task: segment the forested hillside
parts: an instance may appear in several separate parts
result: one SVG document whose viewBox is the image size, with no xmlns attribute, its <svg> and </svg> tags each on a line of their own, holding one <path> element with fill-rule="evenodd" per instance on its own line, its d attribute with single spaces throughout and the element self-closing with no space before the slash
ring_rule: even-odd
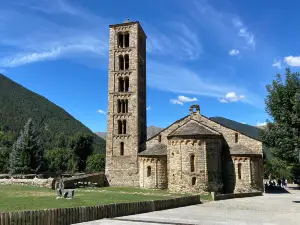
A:
<svg viewBox="0 0 300 225">
<path fill-rule="evenodd" d="M 12 133 L 15 140 L 29 118 L 33 119 L 41 135 L 41 139 L 43 140 L 45 149 L 50 149 L 54 147 L 57 142 L 63 138 L 67 139 L 71 136 L 78 132 L 92 135 L 94 138 L 94 150 L 97 152 L 105 152 L 105 140 L 104 140 L 96 135 L 89 129 L 69 114 L 63 109 L 51 102 L 47 99 L 29 90 L 0 74 L 0 130 Z"/>
</svg>

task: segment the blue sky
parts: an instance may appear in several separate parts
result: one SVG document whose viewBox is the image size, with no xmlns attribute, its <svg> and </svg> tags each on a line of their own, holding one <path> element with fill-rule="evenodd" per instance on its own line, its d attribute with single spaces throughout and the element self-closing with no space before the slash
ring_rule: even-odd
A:
<svg viewBox="0 0 300 225">
<path fill-rule="evenodd" d="M 0 72 L 29 89 L 45 97 L 63 108 L 93 131 L 106 131 L 106 123 L 108 72 L 108 42 L 109 24 L 121 23 L 128 17 L 133 21 L 140 21 L 147 35 L 147 114 L 148 126 L 153 125 L 165 127 L 189 113 L 189 105 L 200 104 L 201 113 L 207 116 L 221 116 L 252 125 L 262 123 L 268 118 L 265 112 L 264 101 L 266 93 L 265 85 L 271 82 L 277 73 L 283 74 L 286 67 L 291 67 L 294 72 L 300 67 L 300 58 L 298 48 L 293 44 L 299 42 L 300 32 L 295 29 L 298 25 L 298 11 L 300 3 L 296 1 L 283 2 L 279 1 L 243 1 L 233 0 L 229 1 L 177 0 L 129 0 L 125 1 L 89 0 L 22 0 L 14 1 L 0 0 Z"/>
</svg>

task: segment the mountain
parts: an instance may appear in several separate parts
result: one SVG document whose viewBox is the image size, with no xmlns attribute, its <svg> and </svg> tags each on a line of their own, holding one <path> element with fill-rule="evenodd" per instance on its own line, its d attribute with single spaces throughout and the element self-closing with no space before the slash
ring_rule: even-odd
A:
<svg viewBox="0 0 300 225">
<path fill-rule="evenodd" d="M 147 128 L 147 139 L 151 138 L 152 137 L 158 133 L 162 130 L 164 129 L 159 127 L 154 126 L 150 126 L 148 127 Z M 104 139 L 106 139 L 106 132 L 95 132 L 95 134 Z"/>
<path fill-rule="evenodd" d="M 0 75 L 0 129 L 4 131 L 10 131 L 17 136 L 29 118 L 32 118 L 35 122 L 41 133 L 45 145 L 45 149 L 53 148 L 59 137 L 62 136 L 68 138 L 75 133 L 80 132 L 93 135 L 95 140 L 94 149 L 98 152 L 105 152 L 105 140 L 104 140 L 96 135 L 88 128 L 64 110 L 47 99 L 27 89 L 1 74 Z"/>
</svg>

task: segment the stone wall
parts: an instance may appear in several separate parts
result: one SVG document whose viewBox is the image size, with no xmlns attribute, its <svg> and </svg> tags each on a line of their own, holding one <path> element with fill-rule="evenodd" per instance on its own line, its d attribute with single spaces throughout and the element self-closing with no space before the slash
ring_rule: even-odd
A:
<svg viewBox="0 0 300 225">
<path fill-rule="evenodd" d="M 139 55 L 139 45 L 138 47 L 139 38 L 144 38 L 142 29 L 138 23 L 125 23 L 121 25 L 114 25 L 110 27 L 110 42 L 109 65 L 108 110 L 108 119 L 106 143 L 106 171 L 105 171 L 109 185 L 114 186 L 139 186 L 139 174 L 138 153 L 141 148 L 141 139 L 145 139 L 146 135 L 146 116 L 144 111 L 140 109 L 139 103 L 141 98 L 143 98 L 145 103 L 145 96 L 142 96 L 139 90 Z M 118 48 L 117 43 L 117 36 L 119 32 L 129 32 L 129 47 L 125 48 Z M 119 56 L 129 54 L 129 70 L 119 70 Z M 120 99 L 128 100 L 128 113 L 118 113 L 116 103 Z M 118 87 L 119 78 L 125 79 L 129 79 L 129 92 L 119 92 Z M 126 120 L 126 134 L 118 134 L 118 120 Z M 124 142 L 124 155 L 120 155 L 120 143 Z M 139 122 L 144 120 L 143 127 L 139 127 Z"/>
<path fill-rule="evenodd" d="M 235 170 L 236 183 L 234 192 L 236 193 L 247 192 L 251 192 L 252 187 L 251 186 L 251 164 L 250 166 L 251 161 L 249 157 L 233 157 L 234 166 Z M 239 174 L 240 172 L 240 176 Z"/>
<path fill-rule="evenodd" d="M 19 185 L 29 185 L 41 187 L 52 188 L 53 183 L 54 179 L 55 178 L 41 179 L 36 178 L 30 179 L 17 179 L 12 178 L 8 179 L 0 179 L 0 185 L 10 185 L 14 184 Z"/>
<path fill-rule="evenodd" d="M 263 168 L 263 158 L 255 157 L 257 158 L 253 157 L 251 159 L 251 184 L 252 188 L 257 190 L 262 191 L 264 190 L 263 177 L 264 176 L 262 168 Z"/>
<path fill-rule="evenodd" d="M 167 161 L 166 156 L 162 156 L 158 157 L 152 157 L 154 158 L 148 157 L 140 157 L 140 187 L 145 188 L 157 188 L 162 189 L 167 188 Z"/>
</svg>

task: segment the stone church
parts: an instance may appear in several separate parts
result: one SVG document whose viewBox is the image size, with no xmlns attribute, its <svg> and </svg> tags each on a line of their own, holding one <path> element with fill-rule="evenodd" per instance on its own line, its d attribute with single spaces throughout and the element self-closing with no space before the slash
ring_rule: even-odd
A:
<svg viewBox="0 0 300 225">
<path fill-rule="evenodd" d="M 221 193 L 244 192 L 255 190 L 263 190 L 263 160 L 262 143 L 236 130 L 231 129 L 215 122 L 202 115 L 198 105 L 192 105 L 187 116 L 178 120 L 147 141 L 146 102 L 146 35 L 139 22 L 132 22 L 128 20 L 120 24 L 110 25 L 110 31 L 108 105 L 108 120 L 106 144 L 106 167 L 105 172 L 107 181 L 110 186 L 129 186 L 134 187 L 168 189 L 175 192 L 183 192 L 198 193 L 215 191 Z"/>
</svg>

